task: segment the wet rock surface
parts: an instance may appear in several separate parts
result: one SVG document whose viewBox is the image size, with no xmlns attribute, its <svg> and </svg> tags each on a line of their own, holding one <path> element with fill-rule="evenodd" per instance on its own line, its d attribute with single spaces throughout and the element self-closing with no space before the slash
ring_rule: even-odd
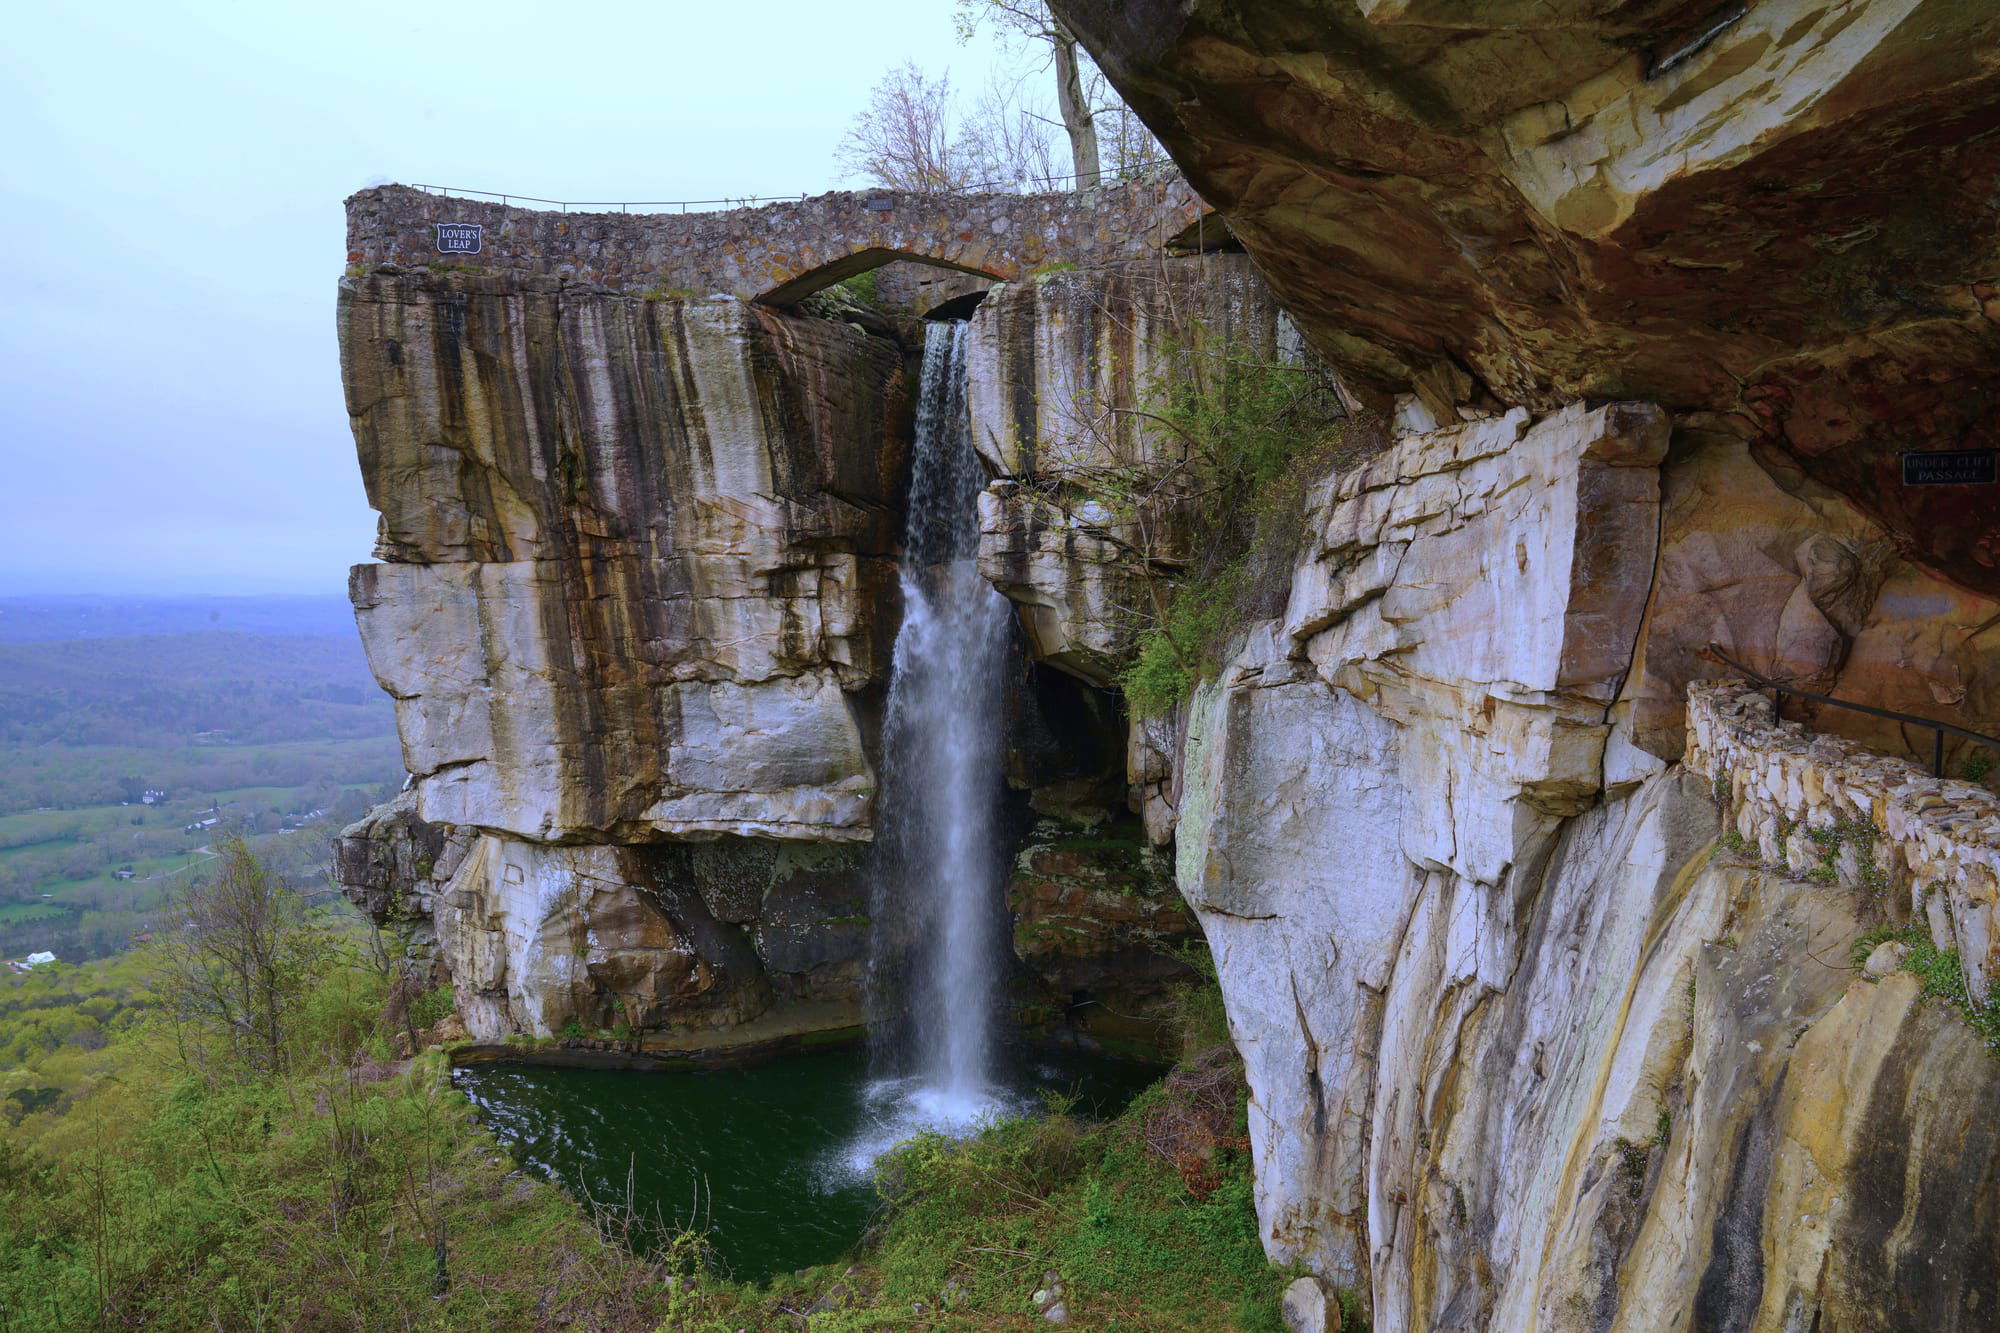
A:
<svg viewBox="0 0 2000 1333">
<path fill-rule="evenodd" d="M 1146 840 L 1143 828 L 1129 818 L 1081 833 L 1044 819 L 1023 840 L 1006 887 L 1014 956 L 1036 983 L 1026 1002 L 1048 1014 L 1047 1027 L 1104 1049 L 1171 1054 L 1174 1035 L 1163 1019 L 1172 990 L 1193 980 L 1193 971 L 1179 955 L 1195 941 L 1199 930 L 1175 886 L 1170 861 Z"/>
<path fill-rule="evenodd" d="M 663 1041 L 751 1025 L 790 1005 L 858 1007 L 871 926 L 868 905 L 882 703 L 900 606 L 895 579 L 912 414 L 902 325 L 789 315 L 734 300 L 646 299 L 518 271 L 380 271 L 341 284 L 343 372 L 366 484 L 382 519 L 377 563 L 356 568 L 350 587 L 373 670 L 395 700 L 411 789 L 342 837 L 338 865 L 349 894 L 376 918 L 406 926 L 454 982 L 472 1038 L 625 1031 Z M 1124 731 L 1116 696 L 1020 658 L 1007 699 L 1008 779 L 1025 820 L 1050 819 L 1075 836 L 1121 813 Z M 1048 904 L 1056 920 L 1083 932 L 1040 977 L 1029 964 L 1029 1008 L 1055 1024 L 1095 993 L 1129 1007 L 1145 1037 L 1172 961 L 1140 947 L 1133 921 L 1089 923 L 1085 907 Z M 1153 868 L 1150 912 L 1179 912 L 1168 881 Z"/>
<path fill-rule="evenodd" d="M 971 330 L 973 435 L 994 482 L 981 501 L 981 569 L 1020 609 L 1025 656 L 1008 697 L 1017 996 L 1065 1019 L 1154 1000 L 1191 915 L 1212 949 L 1248 1083 L 1258 1219 L 1272 1257 L 1360 1299 L 1378 1329 L 1986 1329 L 2000 1300 L 2000 1143 L 1978 1108 L 2000 1104 L 2000 1061 L 1887 950 L 1848 968 L 1853 940 L 1884 921 L 1921 923 L 1979 979 L 1995 969 L 1991 799 L 1913 775 L 1901 757 L 1930 742 L 1890 721 L 1809 708 L 1799 729 L 1772 728 L 1703 648 L 1812 690 L 2000 732 L 2000 580 L 1987 491 L 1899 486 L 1897 451 L 1990 446 L 1996 137 L 1995 15 L 1943 2 L 1459 6 L 1420 0 L 1258 6 L 1059 3 L 1249 251 L 1013 281 L 989 291 Z M 854 992 L 883 674 L 907 397 L 894 320 L 796 319 L 731 301 L 642 300 L 559 279 L 523 250 L 476 274 L 369 270 L 349 280 L 344 317 L 350 398 L 389 561 L 356 576 L 357 605 L 419 779 L 406 801 L 350 834 L 342 871 L 375 911 L 431 911 L 475 1035 L 617 1016 L 715 1031 Z M 1269 355 L 1289 354 L 1271 290 L 1393 438 L 1313 486 L 1281 613 L 1248 615 L 1190 702 L 1127 720 L 1109 691 L 1148 578 L 1176 568 L 1174 499 L 1125 513 L 1070 483 L 1094 469 L 1163 476 L 1173 465 L 1138 414 L 1176 272 L 1195 303 Z M 1033 1300 L 1043 1316 L 1070 1306 L 1051 1273 Z"/>
<path fill-rule="evenodd" d="M 350 586 L 372 668 L 392 696 L 424 818 L 551 841 L 719 834 L 866 838 L 874 786 L 864 695 L 886 679 L 892 513 L 908 432 L 901 358 L 893 344 L 826 321 L 788 319 L 740 305 L 567 296 L 553 280 L 513 288 L 493 278 L 430 274 L 348 280 L 342 287 L 344 370 L 370 501 L 381 511 L 380 564 L 357 567 Z"/>
<path fill-rule="evenodd" d="M 1222 676 L 1199 687 L 1183 724 L 1139 728 L 1132 776 L 1153 824 L 1172 824 L 1180 885 L 1209 939 L 1250 1083 L 1259 1215 L 1271 1254 L 1363 1295 L 1378 1329 L 1785 1327 L 1795 1320 L 1887 1329 L 1920 1306 L 1945 1327 L 1979 1327 L 1985 1253 L 1949 1294 L 1893 1295 L 1901 1265 L 1972 1242 L 1994 1200 L 1995 1147 L 1941 1104 L 1910 1096 L 1890 1050 L 1957 1050 L 1954 1078 L 2000 1093 L 2000 1067 L 1950 1009 L 1875 987 L 1844 967 L 1846 948 L 1888 908 L 1849 848 L 1822 885 L 1811 875 L 1822 849 L 1801 831 L 1770 865 L 1718 858 L 1717 772 L 1737 785 L 1732 817 L 1755 839 L 1783 819 L 1830 824 L 1848 793 L 1880 790 L 1884 810 L 1924 804 L 1907 764 L 1828 736 L 1776 735 L 1704 710 L 1730 688 L 1698 685 L 1687 768 L 1632 704 L 1654 685 L 1634 664 L 1671 661 L 1696 631 L 1733 626 L 1730 582 L 1710 587 L 1707 620 L 1664 614 L 1663 581 L 1709 557 L 1716 531 L 1674 505 L 1692 466 L 1711 488 L 1730 465 L 1747 495 L 1768 475 L 1745 457 L 1670 453 L 1664 413 L 1631 403 L 1533 418 L 1514 412 L 1415 435 L 1321 487 L 1284 618 L 1250 626 Z M 1737 570 L 1770 613 L 1803 603 L 1857 643 L 1920 638 L 1924 626 L 1880 610 L 1880 589 L 1916 575 L 1899 566 L 1844 601 L 1809 561 Z M 1889 1195 L 1901 1230 L 1859 1205 L 1861 1162 L 1893 1145 L 1932 1141 L 1961 1186 L 1931 1189 L 1916 1167 Z M 1947 870 L 1978 955 L 1986 871 Z M 1821 1043 L 1863 1042 L 1885 1057 L 1824 1071 Z M 1997 822 L 1983 808 L 1955 831 L 1973 855 Z M 1729 539 L 1795 549 L 1799 541 L 1746 524 Z M 1909 855 L 1941 855 L 1913 824 Z M 1884 682 L 1855 663 L 1841 665 L 1843 681 Z"/>
</svg>

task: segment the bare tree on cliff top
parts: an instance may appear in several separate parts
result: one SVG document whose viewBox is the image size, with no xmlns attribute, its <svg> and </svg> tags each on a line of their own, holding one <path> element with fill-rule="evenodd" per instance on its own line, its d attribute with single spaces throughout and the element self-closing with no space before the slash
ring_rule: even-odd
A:
<svg viewBox="0 0 2000 1333">
<path fill-rule="evenodd" d="M 1046 44 L 1055 74 L 1058 110 L 1069 141 L 1076 189 L 1097 185 L 1101 176 L 1096 114 L 1075 36 L 1052 14 L 1042 0 L 958 0 L 956 20 L 961 41 L 969 40 L 982 24 L 990 22 L 1004 35 Z"/>
<path fill-rule="evenodd" d="M 974 109 L 966 138 L 966 150 L 979 158 L 981 179 L 996 185 L 1028 191 L 1047 189 L 1059 176 L 1048 120 L 1024 102 L 1021 82 L 996 72 Z"/>
<path fill-rule="evenodd" d="M 846 167 L 886 188 L 919 191 L 955 191 L 975 183 L 983 163 L 971 142 L 953 133 L 949 77 L 928 78 L 914 63 L 889 70 L 873 90 L 868 108 L 857 118 L 840 145 L 838 155 Z"/>
</svg>

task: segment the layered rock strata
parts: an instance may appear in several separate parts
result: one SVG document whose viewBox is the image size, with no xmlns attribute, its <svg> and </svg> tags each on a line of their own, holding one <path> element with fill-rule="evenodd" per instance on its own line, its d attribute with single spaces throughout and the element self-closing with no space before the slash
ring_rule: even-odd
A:
<svg viewBox="0 0 2000 1333">
<path fill-rule="evenodd" d="M 1948 1010 L 1910 1011 L 1913 980 L 1867 984 L 1830 965 L 1881 910 L 1873 898 L 1716 853 L 1715 784 L 1643 749 L 1632 727 L 1633 664 L 1673 629 L 1657 615 L 1674 537 L 1671 497 L 1706 454 L 1672 455 L 1666 414 L 1641 403 L 1531 417 L 1522 410 L 1411 438 L 1322 487 L 1284 618 L 1253 625 L 1222 676 L 1198 689 L 1182 729 L 1145 729 L 1165 750 L 1132 775 L 1155 828 L 1173 828 L 1181 889 L 1202 920 L 1251 1085 L 1259 1212 L 1270 1252 L 1365 1294 L 1381 1329 L 1900 1327 L 1917 1310 L 1938 1327 L 1979 1328 L 2000 1276 L 1985 1219 L 2000 1207 L 2000 1141 L 1925 1091 L 1929 1079 L 1975 1100 L 2000 1095 L 2000 1068 Z M 1906 1294 L 1899 1273 L 1970 1244 L 1982 1248 L 1943 1284 Z"/>
<path fill-rule="evenodd" d="M 1970 488 L 1900 486 L 1898 451 L 1993 448 L 2000 201 L 1987 186 L 2000 162 L 1999 10 L 1956 0 L 1768 0 L 1719 6 L 1703 0 L 1525 0 L 1469 6 L 1450 0 L 1284 0 L 1248 7 L 1219 0 L 1057 0 L 1054 6 L 1230 228 L 1306 332 L 1364 397 L 1416 394 L 1439 425 L 1463 408 L 1523 405 L 1542 413 L 1574 399 L 1637 398 L 1712 416 L 1712 426 L 1776 453 L 1898 534 L 1909 556 L 1986 596 L 2000 591 L 2000 550 L 1985 495 Z"/>
<path fill-rule="evenodd" d="M 544 841 L 706 835 L 865 838 L 875 784 L 857 697 L 882 681 L 890 626 L 875 612 L 893 578 L 894 504 L 908 427 L 901 359 L 893 345 L 826 321 L 793 320 L 735 302 L 656 302 L 569 290 L 550 280 L 515 286 L 477 277 L 402 273 L 347 279 L 342 288 L 344 376 L 370 502 L 380 511 L 379 564 L 358 567 L 351 588 L 372 668 L 393 697 L 422 816 Z"/>
<path fill-rule="evenodd" d="M 1842 966 L 1864 928 L 1916 912 L 1977 979 L 1992 975 L 1992 810 L 1858 747 L 1928 753 L 1928 736 L 1830 710 L 1807 720 L 1844 741 L 1770 728 L 1738 691 L 1697 687 L 1711 641 L 1767 674 L 1854 700 L 2000 732 L 1999 547 L 1985 489 L 1899 486 L 1896 451 L 1991 445 L 1994 94 L 1993 15 L 1944 0 L 1499 5 L 1363 0 L 1320 6 L 1059 2 L 1250 252 L 1017 279 L 990 291 L 971 331 L 973 430 L 996 481 L 982 501 L 982 569 L 1018 604 L 1033 657 L 1010 697 L 1010 779 L 1027 833 L 1011 885 L 1018 949 L 1048 1004 L 1139 986 L 1178 927 L 1152 853 L 1104 808 L 1123 784 L 1210 944 L 1250 1083 L 1258 1213 L 1271 1254 L 1361 1293 L 1379 1329 L 1986 1328 L 2000 1299 L 2000 1144 L 1990 1123 L 2000 1065 L 1912 976 Z M 781 1000 L 850 991 L 858 846 L 869 836 L 874 704 L 882 679 L 902 393 L 892 320 L 799 320 L 732 301 L 645 300 L 562 278 L 565 271 L 663 297 L 658 235 L 630 222 L 490 216 L 501 245 L 476 273 L 404 272 L 433 217 L 421 204 L 382 220 L 398 261 L 350 280 L 342 320 L 351 406 L 389 563 L 356 575 L 357 604 L 418 776 L 408 800 L 350 836 L 350 883 L 385 912 L 430 913 L 479 1028 L 543 1031 L 571 1019 L 731 1025 Z M 1315 488 L 1281 614 L 1254 613 L 1186 707 L 1123 728 L 1106 693 L 1145 604 L 1198 542 L 1174 484 L 1175 452 L 1146 416 L 1197 326 L 1287 358 L 1288 332 L 1258 273 L 1398 440 Z M 872 221 L 811 251 L 813 283 L 872 262 Z"/>
<path fill-rule="evenodd" d="M 1712 640 L 1761 671 L 1825 693 L 1995 731 L 1996 528 L 1986 487 L 1903 485 L 1900 451 L 1990 450 L 1996 200 L 1987 188 L 2000 113 L 1994 10 L 1944 1 L 1459 5 L 1402 0 L 1306 5 L 1056 0 L 1057 9 L 1176 158 L 1350 389 L 1414 437 L 1365 475 L 1332 482 L 1284 619 L 1250 627 L 1241 653 L 1186 718 L 1135 727 L 1129 775 L 1156 836 L 1176 836 L 1182 883 L 1209 933 L 1256 1098 L 1251 1119 L 1268 1247 L 1368 1294 L 1379 1329 L 1984 1327 L 1997 1300 L 1995 1144 L 1982 1119 L 1950 1108 L 1991 1104 L 1995 1067 L 1970 1033 L 1905 975 L 1873 983 L 1839 967 L 1861 926 L 1909 910 L 1843 846 L 1825 886 L 1810 879 L 1842 803 L 1881 817 L 1954 807 L 1951 848 L 1984 844 L 1986 816 L 1836 742 L 1763 734 L 1750 718 L 1696 713 L 1693 761 L 1715 770 L 1750 858 L 1711 861 L 1716 784 L 1686 774 L 1684 691 Z M 1525 408 L 1507 454 L 1540 455 L 1544 417 L 1576 399 L 1657 403 L 1668 449 L 1622 478 L 1658 491 L 1594 510 L 1586 452 L 1567 484 L 1535 457 L 1482 459 L 1466 436 Z M 1983 967 L 1983 875 L 1974 856 L 1930 896 L 1972 925 L 1932 931 Z M 1929 744 L 1889 723 L 1824 710 L 1810 724 L 1892 752 Z M 1908 825 L 1901 867 L 1946 866 L 1936 814 Z M 1568 649 L 1596 640 L 1604 657 L 1588 671 Z"/>
<path fill-rule="evenodd" d="M 851 845 L 727 837 L 696 842 L 557 845 L 420 821 L 408 794 L 346 830 L 336 844 L 337 872 L 350 897 L 377 919 L 410 930 L 419 956 L 434 956 L 454 990 L 458 1011 L 473 1038 L 494 1042 L 516 1033 L 551 1037 L 576 1027 L 589 1032 L 720 1034 L 769 1012 L 808 1009 L 807 1025 L 858 1023 L 868 938 L 866 852 Z"/>
<path fill-rule="evenodd" d="M 378 564 L 357 567 L 350 588 L 372 669 L 395 700 L 412 789 L 398 810 L 347 836 L 347 882 L 366 899 L 397 885 L 409 915 L 428 913 L 473 1035 L 734 1023 L 789 995 L 856 1002 L 865 928 L 861 868 L 872 827 L 874 718 L 888 667 L 897 507 L 909 432 L 903 358 L 896 344 L 833 321 L 790 318 L 736 301 L 650 301 L 554 280 L 380 270 L 341 284 L 343 371 L 369 499 L 381 514 Z"/>
<path fill-rule="evenodd" d="M 507 272 L 411 271 L 389 265 L 342 282 L 343 373 L 368 495 L 381 515 L 377 563 L 356 568 L 350 586 L 370 664 L 395 701 L 411 785 L 402 798 L 346 832 L 338 849 L 342 882 L 373 916 L 407 926 L 453 980 L 471 1034 L 728 1029 L 778 1010 L 817 1006 L 838 1021 L 859 1021 L 881 701 L 896 624 L 896 559 L 909 433 L 906 357 L 894 318 L 808 318 L 733 300 L 647 299 L 568 280 Z M 1073 894 L 1024 889 L 1016 903 L 1025 939 L 1063 938 L 1065 949 L 1023 951 L 1021 1001 L 1043 1016 L 1074 1012 L 1080 990 L 1137 1011 L 1180 969 L 1160 951 L 1188 929 L 1158 858 L 1141 857 L 1142 876 L 1103 850 L 1076 858 L 1069 882 L 1150 894 L 1143 931 L 1121 911 L 1093 933 Z M 1080 838 L 1123 806 L 1123 728 L 1114 697 L 1023 661 L 1006 698 L 1017 828 L 1040 818 L 1053 838 Z"/>
<path fill-rule="evenodd" d="M 968 343 L 968 397 L 976 446 L 996 481 L 980 499 L 981 572 L 1015 603 L 1034 655 L 1094 684 L 1109 684 L 1149 606 L 1148 581 L 1186 561 L 1186 447 L 1161 413 L 1175 393 L 1200 386 L 1231 362 L 1275 364 L 1298 355 L 1297 337 L 1246 258 L 1226 253 L 1055 273 L 995 288 L 973 316 Z"/>
</svg>

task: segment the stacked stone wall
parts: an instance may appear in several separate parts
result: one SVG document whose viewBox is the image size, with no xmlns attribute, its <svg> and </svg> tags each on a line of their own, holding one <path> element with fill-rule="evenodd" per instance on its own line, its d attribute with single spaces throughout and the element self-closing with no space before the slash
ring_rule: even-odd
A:
<svg viewBox="0 0 2000 1333">
<path fill-rule="evenodd" d="M 551 275 L 613 289 L 701 297 L 719 294 L 786 304 L 843 277 L 904 258 L 1006 281 L 1055 264 L 1087 268 L 1155 255 L 1209 210 L 1182 179 L 1169 173 L 1072 192 L 1041 194 L 956 194 L 888 191 L 842 192 L 748 208 L 686 214 L 557 212 L 440 195 L 395 184 L 361 191 L 347 200 L 348 262 L 361 268 L 434 266 Z M 440 248 L 439 224 L 465 224 L 479 228 L 477 252 L 448 253 Z"/>
<path fill-rule="evenodd" d="M 1975 783 L 1933 776 L 1907 760 L 1885 756 L 1834 736 L 1813 733 L 1797 722 L 1774 722 L 1771 700 L 1742 681 L 1693 682 L 1688 689 L 1688 767 L 1708 778 L 1744 851 L 1801 876 L 1879 896 L 1892 915 L 1907 913 L 1927 926 L 1937 947 L 1956 950 L 1975 994 L 1984 994 L 2000 976 L 2000 933 L 1996 929 L 1996 904 L 2000 904 L 2000 796 Z"/>
</svg>

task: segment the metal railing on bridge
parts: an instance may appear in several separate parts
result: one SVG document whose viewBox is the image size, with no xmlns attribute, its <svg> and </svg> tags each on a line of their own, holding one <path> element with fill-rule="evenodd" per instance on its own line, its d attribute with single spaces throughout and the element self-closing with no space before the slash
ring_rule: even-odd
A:
<svg viewBox="0 0 2000 1333">
<path fill-rule="evenodd" d="M 682 213 L 756 207 L 808 199 L 810 195 L 753 195 L 699 200 L 607 201 L 563 200 L 412 182 L 411 188 L 442 196 L 495 200 L 506 206 L 525 204 L 553 207 L 565 213 L 573 207 L 581 211 L 675 211 Z M 1058 193 L 1055 189 L 1027 191 L 1021 186 L 1070 184 L 1086 178 L 1078 173 L 1064 176 L 1030 176 L 983 181 L 935 189 L 908 189 L 865 185 L 857 193 L 969 194 L 986 192 L 1019 193 Z M 1173 168 L 1172 160 L 1163 158 L 1134 163 L 1096 173 L 1096 184 L 1115 184 L 1139 179 L 1157 167 Z"/>
</svg>

